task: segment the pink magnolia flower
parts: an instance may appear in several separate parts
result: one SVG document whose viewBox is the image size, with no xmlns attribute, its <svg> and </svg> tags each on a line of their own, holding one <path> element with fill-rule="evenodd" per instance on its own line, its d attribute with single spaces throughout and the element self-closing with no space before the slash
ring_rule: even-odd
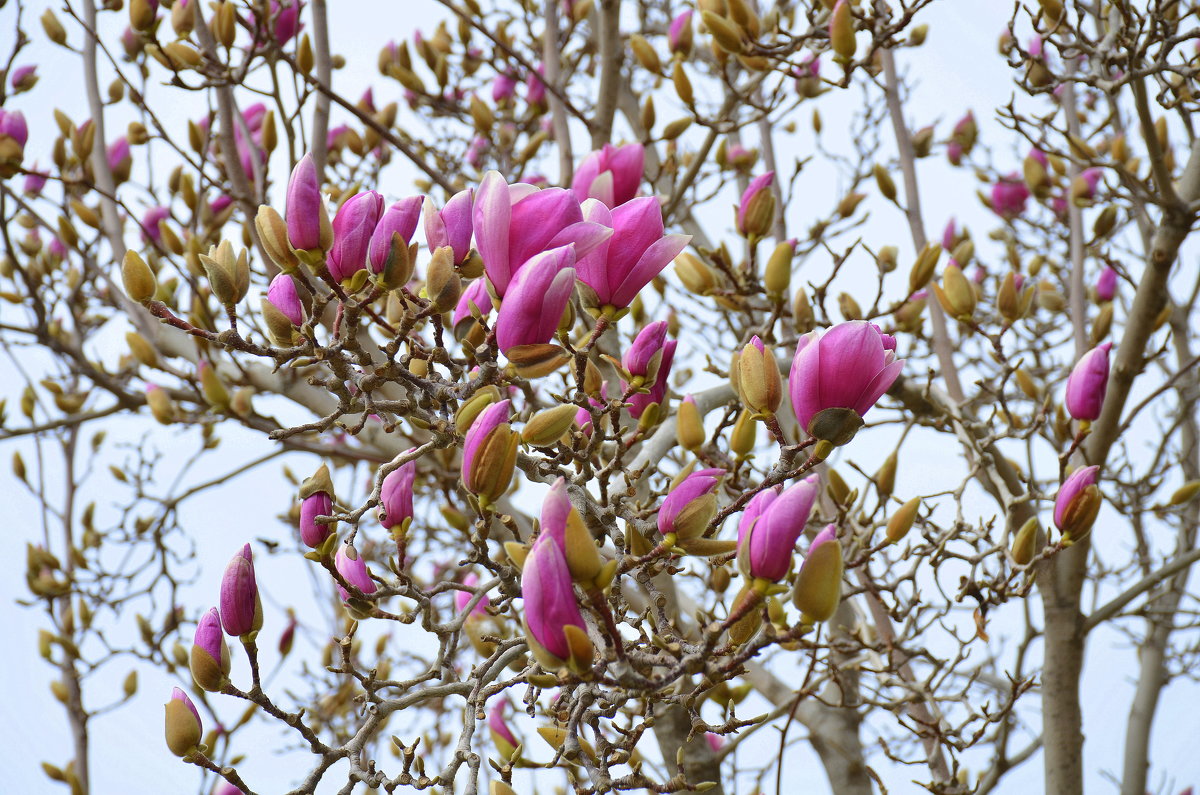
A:
<svg viewBox="0 0 1200 795">
<path fill-rule="evenodd" d="M 510 99 L 514 96 L 516 87 L 516 80 L 510 75 L 506 73 L 501 73 L 496 76 L 492 86 L 492 99 L 495 104 L 499 104 Z"/>
<path fill-rule="evenodd" d="M 1094 488 L 1097 481 L 1100 468 L 1098 465 L 1079 468 L 1070 475 L 1061 486 L 1055 498 L 1054 521 L 1057 528 L 1061 531 L 1066 532 L 1071 509 L 1076 501 L 1085 495 L 1089 488 Z"/>
<path fill-rule="evenodd" d="M 575 258 L 585 256 L 611 235 L 612 231 L 598 224 L 584 221 L 579 204 L 571 192 L 558 188 L 539 189 L 533 186 L 519 183 L 510 186 L 498 172 L 490 171 L 484 178 L 477 192 L 473 210 L 474 228 L 477 250 L 483 259 L 486 273 L 498 295 L 503 298 L 518 270 L 535 255 L 547 250 L 573 244 Z"/>
<path fill-rule="evenodd" d="M 486 280 L 476 279 L 465 288 L 458 302 L 452 315 L 452 325 L 458 334 L 458 325 L 472 319 L 472 305 L 477 307 L 481 316 L 486 317 L 490 312 L 493 306 L 491 297 L 487 290 Z"/>
<path fill-rule="evenodd" d="M 1097 280 L 1095 287 L 1097 299 L 1102 302 L 1112 301 L 1115 296 L 1118 282 L 1118 274 L 1112 267 L 1106 266 L 1101 272 Z"/>
<path fill-rule="evenodd" d="M 144 214 L 141 220 L 141 236 L 144 243 L 152 241 L 157 244 L 161 244 L 161 233 L 159 227 L 159 222 L 170 218 L 170 209 L 164 206 L 155 206 L 148 209 Z"/>
<path fill-rule="evenodd" d="M 289 241 L 293 248 L 301 250 L 314 250 L 322 248 L 322 239 L 320 219 L 325 211 L 318 177 L 313 159 L 311 154 L 305 154 L 298 162 L 292 172 L 288 185 L 286 196 L 286 219 Z"/>
<path fill-rule="evenodd" d="M 1065 399 L 1065 405 L 1071 416 L 1078 420 L 1091 421 L 1098 419 L 1101 413 L 1106 393 L 1109 371 L 1109 352 L 1112 346 L 1110 342 L 1096 347 L 1084 354 L 1075 365 L 1067 381 Z"/>
<path fill-rule="evenodd" d="M 754 235 L 761 237 L 769 228 L 773 220 L 775 202 L 771 187 L 774 179 L 774 171 L 762 174 L 751 180 L 741 197 L 737 211 L 736 226 L 739 233 L 745 236 Z"/>
<path fill-rule="evenodd" d="M 992 188 L 991 197 L 991 203 L 993 211 L 1006 220 L 1011 220 L 1021 215 L 1025 210 L 1027 201 L 1029 197 L 1029 191 L 1023 181 L 1017 174 L 1013 173 L 998 180 Z"/>
<path fill-rule="evenodd" d="M 345 581 L 366 595 L 374 593 L 378 587 L 370 577 L 365 559 L 351 544 L 339 544 L 335 557 L 335 568 Z M 337 586 L 342 601 L 347 601 L 353 595 L 339 584 Z"/>
<path fill-rule="evenodd" d="M 803 531 L 820 490 L 820 475 L 812 474 L 784 491 L 762 508 L 761 513 L 739 538 L 738 554 L 739 566 L 749 576 L 777 582 L 786 575 L 791 563 L 796 543 Z"/>
<path fill-rule="evenodd" d="M 456 612 L 462 613 L 474 597 L 470 591 L 460 590 L 455 590 L 454 595 Z M 488 617 L 487 608 L 491 603 L 486 593 L 473 607 L 469 618 L 478 617 Z M 480 578 L 473 572 L 467 574 L 463 579 L 462 584 L 470 588 L 477 586 Z"/>
<path fill-rule="evenodd" d="M 26 176 L 23 185 L 23 190 L 26 195 L 32 196 L 36 196 L 40 195 L 44 188 L 49 176 L 47 173 L 37 171 L 36 162 L 34 166 Z"/>
<path fill-rule="evenodd" d="M 469 489 L 476 478 L 473 468 L 475 456 L 491 432 L 502 424 L 509 422 L 511 407 L 511 401 L 506 399 L 493 404 L 484 409 L 471 424 L 465 435 L 462 460 L 462 468 L 464 483 Z"/>
<path fill-rule="evenodd" d="M 295 283 L 291 276 L 280 272 L 272 280 L 268 288 L 267 300 L 296 326 L 302 325 L 304 321 L 304 308 L 297 292 Z"/>
<path fill-rule="evenodd" d="M 316 517 L 333 515 L 333 507 L 331 495 L 324 492 L 315 492 L 301 501 L 300 516 L 300 531 L 302 540 L 305 545 L 314 549 L 319 548 L 329 536 L 333 529 L 333 524 L 320 524 L 316 522 Z"/>
<path fill-rule="evenodd" d="M 676 526 L 682 512 L 693 502 L 714 492 L 726 470 L 718 468 L 696 470 L 690 474 L 670 491 L 664 499 L 659 509 L 657 517 L 657 528 L 663 536 L 673 533 L 678 533 L 686 528 Z"/>
<path fill-rule="evenodd" d="M 228 676 L 231 669 L 231 663 L 228 647 L 223 636 L 220 616 L 216 608 L 210 608 L 201 618 L 197 624 L 191 654 L 191 668 L 195 679 L 205 690 L 215 690 L 219 688 L 221 679 Z"/>
<path fill-rule="evenodd" d="M 664 236 L 661 208 L 656 197 L 635 198 L 611 210 L 599 201 L 584 201 L 584 218 L 613 230 L 612 236 L 600 244 L 594 251 L 578 260 L 577 268 L 580 281 L 594 291 L 596 306 L 610 306 L 621 309 L 629 306 L 640 290 L 658 275 L 690 242 L 691 235 L 672 234 Z"/>
<path fill-rule="evenodd" d="M 609 144 L 585 157 L 576 171 L 572 183 L 572 190 L 580 203 L 588 198 L 598 199 L 611 209 L 627 202 L 635 196 L 643 176 L 644 162 L 644 146 L 638 142 L 618 147 Z"/>
<path fill-rule="evenodd" d="M 565 661 L 571 657 L 571 649 L 564 631 L 565 626 L 573 626 L 586 633 L 586 627 L 573 590 L 571 577 L 563 551 L 549 533 L 542 533 L 536 539 L 522 569 L 521 588 L 525 611 L 524 618 L 529 637 L 555 658 Z"/>
<path fill-rule="evenodd" d="M 677 344 L 677 340 L 666 340 L 667 321 L 656 321 L 643 328 L 621 360 L 624 368 L 631 376 L 643 378 L 643 387 L 649 387 L 649 393 L 635 393 L 629 397 L 629 413 L 635 418 L 640 418 L 646 409 L 653 403 L 661 404 L 665 398 L 668 380 Z M 622 381 L 622 386 L 625 390 L 629 385 Z"/>
<path fill-rule="evenodd" d="M 365 191 L 357 194 L 346 201 L 339 209 L 332 223 L 333 245 L 329 253 L 327 265 L 332 276 L 337 281 L 344 281 L 366 266 L 372 235 L 379 221 L 383 208 L 383 197 L 375 191 Z"/>
<path fill-rule="evenodd" d="M 738 539 L 739 544 L 754 523 L 762 514 L 779 496 L 782 490 L 782 486 L 777 486 L 758 492 L 747 503 L 738 524 Z"/>
<path fill-rule="evenodd" d="M 232 636 L 242 636 L 261 628 L 263 621 L 261 601 L 256 582 L 251 546 L 247 543 L 231 560 L 225 570 L 220 589 L 220 613 L 225 632 Z"/>
<path fill-rule="evenodd" d="M 26 65 L 12 69 L 10 83 L 15 92 L 29 91 L 38 82 L 37 65 Z"/>
<path fill-rule="evenodd" d="M 862 417 L 896 380 L 903 366 L 903 361 L 895 358 L 895 340 L 884 334 L 874 325 L 865 321 L 848 321 L 836 325 L 826 331 L 814 331 L 801 336 L 788 380 L 793 410 L 801 427 L 808 429 L 817 413 L 829 408 L 850 408 Z"/>
<path fill-rule="evenodd" d="M 408 245 L 415 231 L 424 201 L 424 196 L 414 196 L 394 203 L 383 213 L 370 238 L 369 257 L 373 272 L 382 273 L 388 258 L 394 233 L 399 234 L 404 244 Z"/>
<path fill-rule="evenodd" d="M 546 343 L 554 336 L 574 287 L 576 273 L 574 248 L 568 245 L 551 249 L 536 255 L 521 267 L 512 281 L 498 313 L 495 326 L 497 345 L 505 353 L 514 346 Z"/>
<path fill-rule="evenodd" d="M 427 242 L 431 251 L 446 246 L 453 248 L 455 264 L 463 262 L 469 253 L 473 226 L 472 215 L 474 191 L 470 188 L 453 195 L 440 210 L 436 210 L 432 199 L 425 202 L 423 209 L 423 224 Z"/>
<path fill-rule="evenodd" d="M 380 523 L 387 528 L 401 527 L 405 521 L 411 519 L 414 514 L 414 503 L 413 488 L 416 476 L 416 460 L 410 460 L 386 475 L 381 486 L 381 502 L 377 513 Z M 405 452 L 412 453 L 412 448 Z"/>
<path fill-rule="evenodd" d="M 690 8 L 682 12 L 672 19 L 668 31 L 668 40 L 670 52 L 686 54 L 692 44 L 691 25 L 693 12 Z"/>
<path fill-rule="evenodd" d="M 7 137 L 16 142 L 22 150 L 26 144 L 28 139 L 28 129 L 26 121 L 21 111 L 7 111 L 0 108 L 0 138 Z"/>
<path fill-rule="evenodd" d="M 527 104 L 535 106 L 540 105 L 545 101 L 546 87 L 543 79 L 545 72 L 545 67 L 543 63 L 539 63 L 535 71 L 529 73 L 526 79 L 525 88 L 525 93 Z"/>
</svg>

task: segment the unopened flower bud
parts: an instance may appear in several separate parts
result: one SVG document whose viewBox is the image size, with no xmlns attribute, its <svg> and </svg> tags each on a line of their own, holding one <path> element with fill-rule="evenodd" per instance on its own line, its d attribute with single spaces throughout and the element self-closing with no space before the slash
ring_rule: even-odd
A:
<svg viewBox="0 0 1200 795">
<path fill-rule="evenodd" d="M 221 618 L 226 633 L 232 636 L 244 636 L 261 629 L 263 621 L 261 600 L 256 582 L 251 548 L 248 542 L 231 560 L 227 566 L 222 580 L 220 592 Z"/>
<path fill-rule="evenodd" d="M 534 447 L 547 447 L 553 445 L 563 437 L 571 427 L 574 422 L 579 407 L 568 403 L 542 410 L 533 416 L 526 424 L 521 434 L 522 441 Z"/>
<path fill-rule="evenodd" d="M 805 620 L 812 622 L 828 621 L 833 616 L 840 602 L 843 567 L 843 557 L 836 526 L 831 524 L 819 533 L 810 545 L 808 553 L 797 575 L 793 593 L 793 604 L 800 609 Z"/>
<path fill-rule="evenodd" d="M 829 28 L 829 37 L 834 52 L 842 59 L 847 61 L 853 58 L 857 47 L 856 43 L 854 25 L 855 23 L 848 0 L 838 0 L 830 17 Z"/>
<path fill-rule="evenodd" d="M 678 443 L 685 449 L 692 451 L 699 449 L 704 443 L 706 438 L 703 421 L 694 399 L 691 395 L 687 395 L 680 403 L 677 410 L 676 427 Z"/>
<path fill-rule="evenodd" d="M 975 291 L 970 282 L 964 275 L 958 265 L 952 259 L 944 270 L 942 284 L 933 283 L 933 288 L 939 302 L 945 311 L 952 317 L 964 322 L 970 321 L 974 314 L 977 299 Z"/>
<path fill-rule="evenodd" d="M 756 335 L 743 349 L 737 361 L 737 386 L 739 397 L 747 408 L 760 415 L 771 416 L 778 410 L 782 399 L 782 383 L 779 368 L 772 351 Z"/>
<path fill-rule="evenodd" d="M 212 608 L 203 615 L 198 623 L 190 656 L 190 669 L 194 680 L 199 687 L 210 692 L 219 692 L 227 682 L 231 667 L 230 655 L 222 631 L 219 613 L 216 608 Z"/>
<path fill-rule="evenodd" d="M 785 295 L 789 287 L 792 273 L 792 264 L 795 253 L 794 245 L 787 241 L 783 241 L 778 244 L 768 260 L 764 273 L 763 280 L 764 286 L 769 296 L 778 300 Z"/>
<path fill-rule="evenodd" d="M 122 265 L 122 277 L 124 290 L 133 300 L 143 304 L 152 300 L 157 290 L 157 283 L 153 272 L 138 253 L 131 249 L 126 251 Z"/>
<path fill-rule="evenodd" d="M 920 505 L 920 498 L 914 497 L 897 509 L 888 522 L 886 532 L 886 540 L 892 544 L 898 543 L 905 537 L 914 524 Z"/>
<path fill-rule="evenodd" d="M 1015 535 L 1010 552 L 1013 561 L 1019 565 L 1027 565 L 1033 560 L 1037 540 L 1041 532 L 1041 527 L 1036 517 L 1030 517 L 1022 526 Z"/>
<path fill-rule="evenodd" d="M 176 687 L 172 692 L 171 700 L 167 702 L 165 713 L 165 735 L 167 746 L 175 756 L 183 757 L 192 752 L 200 744 L 202 737 L 202 725 L 198 712 L 191 700 L 180 688 Z"/>
</svg>

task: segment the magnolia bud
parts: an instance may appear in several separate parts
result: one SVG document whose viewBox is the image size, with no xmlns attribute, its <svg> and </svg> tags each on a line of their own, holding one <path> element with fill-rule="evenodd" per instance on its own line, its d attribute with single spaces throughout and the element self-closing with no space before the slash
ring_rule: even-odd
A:
<svg viewBox="0 0 1200 795">
<path fill-rule="evenodd" d="M 1040 525 L 1036 517 L 1030 517 L 1022 526 L 1015 535 L 1010 552 L 1013 561 L 1019 565 L 1028 565 L 1034 557 L 1036 543 L 1041 531 Z"/>
<path fill-rule="evenodd" d="M 843 61 L 852 59 L 856 51 L 856 44 L 854 22 L 849 2 L 845 0 L 838 0 L 831 15 L 829 25 L 829 38 L 834 51 Z"/>
<path fill-rule="evenodd" d="M 166 705 L 165 728 L 165 736 L 168 748 L 177 756 L 186 756 L 198 746 L 202 737 L 202 725 L 197 711 L 190 699 L 180 688 L 174 688 L 171 699 Z"/>
<path fill-rule="evenodd" d="M 579 408 L 573 404 L 564 404 L 543 410 L 534 415 L 526 424 L 521 434 L 522 441 L 534 447 L 545 447 L 553 445 L 565 435 L 572 425 Z"/>
<path fill-rule="evenodd" d="M 910 272 L 909 283 L 909 295 L 916 293 L 931 280 L 942 251 L 941 245 L 937 243 L 928 243 L 918 256 Z"/>
<path fill-rule="evenodd" d="M 840 543 L 836 537 L 836 525 L 828 525 L 813 541 L 797 575 L 793 593 L 793 603 L 808 621 L 826 621 L 833 617 L 840 602 L 843 567 L 843 557 Z"/>
<path fill-rule="evenodd" d="M 131 249 L 126 251 L 122 265 L 122 278 L 125 291 L 133 300 L 143 304 L 149 302 L 157 292 L 157 283 L 153 272 L 138 253 Z"/>
<path fill-rule="evenodd" d="M 920 498 L 912 498 L 898 509 L 887 522 L 886 539 L 891 545 L 897 543 L 905 537 L 913 525 L 920 505 Z"/>
<path fill-rule="evenodd" d="M 938 301 L 946 312 L 952 317 L 964 322 L 969 322 L 973 316 L 977 299 L 975 291 L 969 280 L 965 277 L 958 265 L 952 261 L 944 268 L 942 285 L 932 284 L 933 288 Z"/>
<path fill-rule="evenodd" d="M 771 349 L 763 344 L 756 335 L 743 349 L 737 361 L 737 390 L 740 398 L 746 407 L 756 414 L 764 416 L 773 415 L 779 408 L 782 398 L 782 384 L 778 364 Z"/>
<path fill-rule="evenodd" d="M 454 269 L 453 248 L 444 245 L 435 252 L 428 266 L 426 282 L 426 292 L 429 299 L 440 312 L 451 311 L 457 303 L 461 294 L 461 279 Z"/>
<path fill-rule="evenodd" d="M 769 296 L 778 300 L 785 295 L 789 287 L 792 273 L 792 263 L 795 253 L 794 246 L 789 242 L 785 241 L 778 244 L 772 253 L 765 268 L 763 280 L 765 288 Z"/>
<path fill-rule="evenodd" d="M 677 410 L 676 427 L 678 443 L 687 450 L 694 451 L 700 448 L 706 440 L 706 436 L 701 415 L 692 396 L 688 395 L 680 403 Z"/>
<path fill-rule="evenodd" d="M 260 206 L 255 218 L 255 226 L 260 240 L 266 253 L 283 272 L 291 272 L 298 267 L 299 262 L 288 240 L 286 223 L 280 214 L 270 206 L 265 204 Z"/>
</svg>

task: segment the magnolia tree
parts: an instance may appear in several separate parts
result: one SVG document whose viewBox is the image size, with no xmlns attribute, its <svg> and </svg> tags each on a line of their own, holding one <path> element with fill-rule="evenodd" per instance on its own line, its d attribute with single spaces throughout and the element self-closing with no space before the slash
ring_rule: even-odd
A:
<svg viewBox="0 0 1200 795">
<path fill-rule="evenodd" d="M 1182 257 L 1200 202 L 1200 147 L 1192 127 L 1200 8 L 1189 0 L 1011 3 L 990 64 L 1007 104 L 914 119 L 913 91 L 937 91 L 941 75 L 918 70 L 938 31 L 934 0 L 441 0 L 433 29 L 352 19 L 353 38 L 331 40 L 329 0 L 58 0 L 49 7 L 8 0 L 0 130 L 0 333 L 8 375 L 0 439 L 9 440 L 14 472 L 4 491 L 41 507 L 14 525 L 26 543 L 24 620 L 33 620 L 68 734 L 45 752 L 44 775 L 78 793 L 94 792 L 113 755 L 90 753 L 114 710 L 141 716 L 125 753 L 181 759 L 155 791 L 280 792 L 725 792 L 886 792 L 988 793 L 1040 765 L 1046 793 L 1081 793 L 1095 771 L 1085 767 L 1083 708 L 1099 699 L 1124 756 L 1102 761 L 1126 795 L 1179 790 L 1181 773 L 1153 758 L 1151 734 L 1166 686 L 1196 673 L 1195 599 L 1188 587 L 1200 508 L 1195 307 L 1200 271 Z M 1119 673 L 1137 684 L 1119 699 L 1081 687 L 1084 668 L 1109 665 L 1103 632 L 1137 648 Z M 338 76 L 364 47 L 380 49 L 373 85 Z M 958 204 L 960 223 L 922 214 L 923 185 Z M 281 518 L 273 526 L 241 522 L 258 498 Z M 223 573 L 198 561 L 233 555 Z"/>
</svg>

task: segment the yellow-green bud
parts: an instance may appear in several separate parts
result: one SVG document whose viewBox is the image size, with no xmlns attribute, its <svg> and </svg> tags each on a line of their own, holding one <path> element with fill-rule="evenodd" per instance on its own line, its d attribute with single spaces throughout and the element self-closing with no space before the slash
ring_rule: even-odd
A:
<svg viewBox="0 0 1200 795">
<path fill-rule="evenodd" d="M 138 253 L 132 250 L 127 250 L 122 263 L 122 278 L 125 291 L 132 299 L 140 303 L 147 303 L 152 299 L 157 289 L 157 283 L 153 272 Z"/>
</svg>

